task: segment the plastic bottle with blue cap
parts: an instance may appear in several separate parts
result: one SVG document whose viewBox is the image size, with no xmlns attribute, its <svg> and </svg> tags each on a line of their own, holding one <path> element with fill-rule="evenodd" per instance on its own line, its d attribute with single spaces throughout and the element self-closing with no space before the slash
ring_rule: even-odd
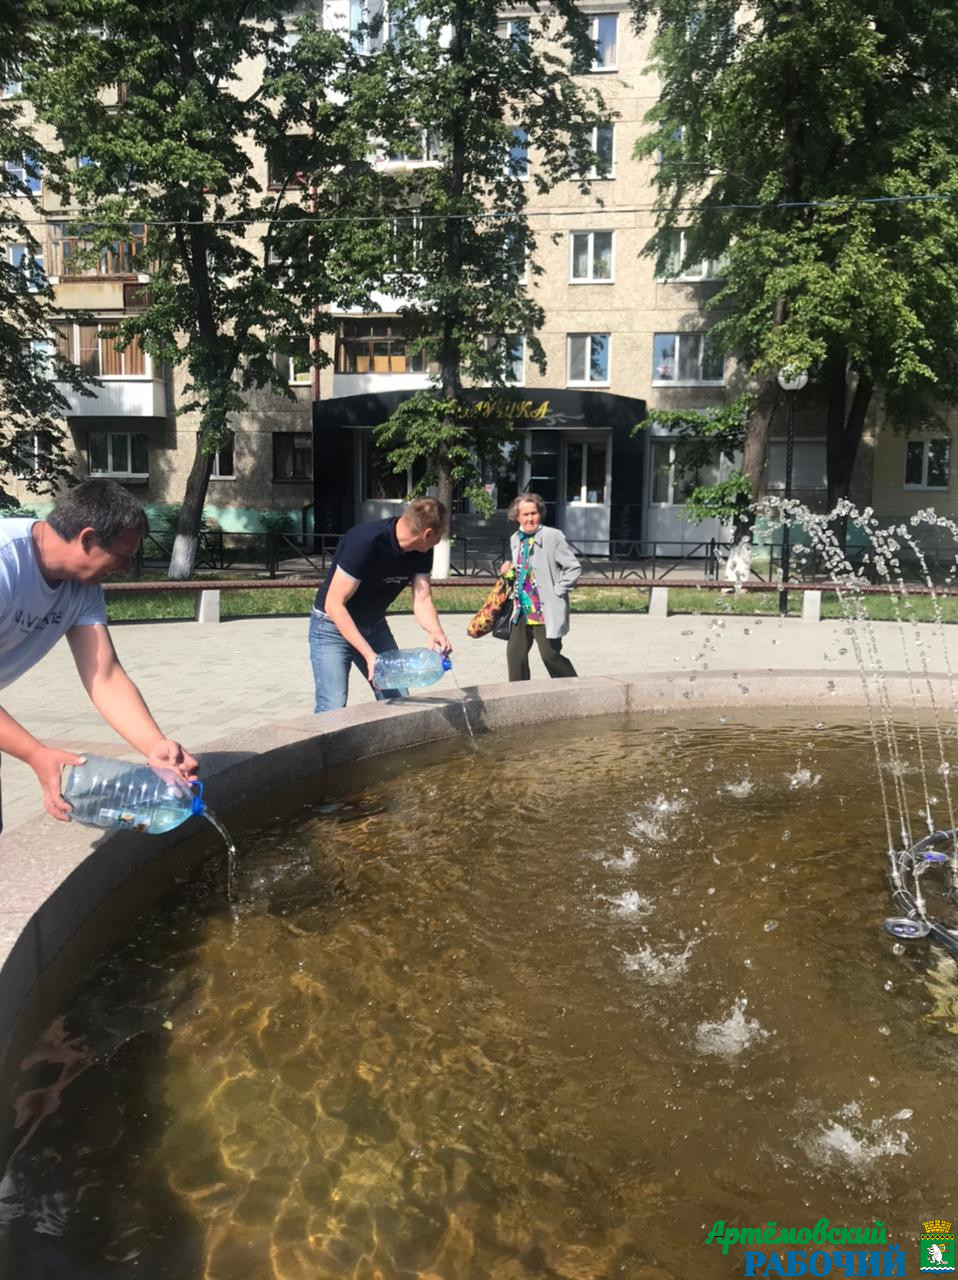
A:
<svg viewBox="0 0 958 1280">
<path fill-rule="evenodd" d="M 382 691 L 393 690 L 407 690 L 431 685 L 440 679 L 444 673 L 452 668 L 452 663 L 448 656 L 427 648 L 386 651 L 378 655 L 374 668 L 372 682 L 375 688 Z"/>
<path fill-rule="evenodd" d="M 172 770 L 158 769 L 126 761 L 87 755 L 83 764 L 67 766 L 62 777 L 61 794 L 72 805 L 71 820 L 106 829 L 126 829 L 158 834 L 172 830 L 192 816 L 205 812 L 201 782 L 188 782 Z"/>
</svg>

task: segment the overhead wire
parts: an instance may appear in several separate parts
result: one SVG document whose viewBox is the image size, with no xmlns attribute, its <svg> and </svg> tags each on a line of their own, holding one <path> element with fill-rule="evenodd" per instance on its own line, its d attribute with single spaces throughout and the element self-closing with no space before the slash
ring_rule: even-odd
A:
<svg viewBox="0 0 958 1280">
<path fill-rule="evenodd" d="M 198 219 L 151 218 L 147 215 L 132 215 L 122 223 L 134 222 L 153 227 L 190 227 L 203 226 L 234 227 L 352 224 L 441 221 L 478 221 L 576 217 L 584 216 L 654 213 L 662 207 L 656 204 L 617 206 L 606 204 L 595 204 L 582 208 L 499 210 L 479 210 L 467 213 L 430 213 L 393 211 L 374 214 L 340 214 L 293 217 L 263 216 Z M 681 214 L 723 211 L 761 211 L 839 208 L 844 209 L 881 205 L 958 201 L 958 192 L 926 192 L 907 195 L 861 197 L 833 197 L 819 200 L 711 203 L 675 206 L 673 212 Z M 43 227 L 54 221 L 82 223 L 84 227 L 105 229 L 120 225 L 121 220 L 98 220 L 79 213 L 72 217 L 64 211 L 43 218 L 18 220 L 20 225 Z"/>
</svg>

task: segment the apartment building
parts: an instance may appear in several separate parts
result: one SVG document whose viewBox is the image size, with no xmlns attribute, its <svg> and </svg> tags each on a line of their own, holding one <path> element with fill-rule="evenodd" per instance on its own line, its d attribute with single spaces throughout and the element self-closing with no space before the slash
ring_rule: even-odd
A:
<svg viewBox="0 0 958 1280">
<path fill-rule="evenodd" d="M 481 403 L 509 400 L 518 438 L 485 479 L 499 510 L 490 523 L 461 511 L 459 526 L 504 528 L 507 503 L 520 487 L 536 488 L 549 501 L 549 517 L 585 549 L 601 553 L 612 538 L 693 547 L 725 532 L 716 521 L 690 526 L 683 503 L 692 479 L 676 472 L 674 439 L 658 428 L 634 432 L 647 407 L 705 409 L 739 393 L 743 378 L 734 361 L 709 350 L 707 302 L 721 277 L 722 263 L 700 262 L 679 273 L 685 247 L 677 234 L 669 264 L 661 276 L 643 249 L 654 229 L 652 180 L 656 159 L 637 161 L 632 152 L 658 88 L 647 67 L 647 37 L 636 37 L 625 4 L 582 2 L 591 20 L 597 56 L 585 79 L 600 88 L 611 115 L 592 140 L 598 160 L 589 194 L 570 181 L 543 195 L 530 190 L 529 206 L 542 273 L 530 284 L 547 315 L 540 337 L 548 360 L 544 375 L 531 365 L 520 341 L 512 351 L 513 386 L 505 394 L 478 387 L 469 393 Z M 226 531 L 258 529 L 261 511 L 288 512 L 291 525 L 338 531 L 358 520 L 398 510 L 417 478 L 389 472 L 373 442 L 372 431 L 412 391 L 428 386 L 433 371 L 411 350 L 398 299 L 381 296 L 375 313 L 338 315 L 335 335 L 323 342 L 330 363 L 314 379 L 305 350 L 281 361 L 291 399 L 268 392 L 250 392 L 247 410 L 235 417 L 232 442 L 216 456 L 207 502 L 207 515 Z M 150 279 L 135 272 L 131 244 L 116 243 L 91 265 L 41 176 L 35 188 L 47 223 L 43 257 L 39 262 L 64 308 L 86 310 L 98 325 L 61 325 L 53 339 L 102 384 L 90 398 L 68 393 L 67 425 L 80 474 L 108 475 L 133 486 L 149 509 L 181 499 L 194 452 L 196 419 L 174 411 L 182 399 L 183 374 L 155 367 L 135 341 L 120 355 L 101 328 L 139 306 Z M 951 479 L 949 438 L 906 440 L 871 424 L 862 452 L 857 496 L 897 515 L 935 502 L 941 511 L 958 513 L 958 488 Z M 825 491 L 825 452 L 819 421 L 800 407 L 795 420 L 793 491 L 820 507 Z M 414 154 L 375 157 L 381 166 L 436 164 L 436 140 L 425 130 Z M 767 462 L 770 491 L 785 485 L 784 421 L 774 431 Z M 365 12 L 357 0 L 331 0 L 325 18 L 343 29 L 359 25 Z M 536 164 L 535 152 L 518 157 L 518 181 Z M 133 228 L 134 241 L 148 236 L 148 228 Z M 21 484 L 16 496 L 37 505 Z M 509 22 L 529 21 L 518 9 Z M 270 184 L 264 157 L 261 180 Z"/>
</svg>

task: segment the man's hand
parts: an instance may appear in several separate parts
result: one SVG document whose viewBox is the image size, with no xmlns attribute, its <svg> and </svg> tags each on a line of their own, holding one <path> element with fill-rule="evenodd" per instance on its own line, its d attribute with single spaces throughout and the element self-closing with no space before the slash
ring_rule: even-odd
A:
<svg viewBox="0 0 958 1280">
<path fill-rule="evenodd" d="M 371 651 L 366 657 L 367 667 L 367 676 L 368 680 L 372 685 L 375 666 L 379 656 L 376 652 Z"/>
<path fill-rule="evenodd" d="M 154 742 L 146 754 L 147 762 L 151 767 L 171 770 L 179 774 L 184 780 L 191 782 L 197 777 L 199 766 L 197 760 L 188 753 L 178 742 L 165 738 L 160 738 Z"/>
<path fill-rule="evenodd" d="M 38 748 L 26 757 L 26 761 L 36 774 L 42 788 L 45 808 L 50 815 L 60 821 L 70 821 L 71 805 L 61 796 L 61 773 L 64 766 L 84 764 L 87 758 L 67 751 L 38 744 Z"/>
<path fill-rule="evenodd" d="M 451 644 L 444 632 L 439 628 L 428 633 L 429 646 L 436 651 L 445 654 L 449 654 L 453 651 Z"/>
</svg>

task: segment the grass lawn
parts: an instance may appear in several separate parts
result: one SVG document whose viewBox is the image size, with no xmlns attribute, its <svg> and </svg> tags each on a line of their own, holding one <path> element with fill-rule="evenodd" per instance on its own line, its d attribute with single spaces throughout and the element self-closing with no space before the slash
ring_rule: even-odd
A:
<svg viewBox="0 0 958 1280">
<path fill-rule="evenodd" d="M 778 610 L 778 594 L 774 591 L 728 595 L 711 588 L 670 590 L 669 612 L 677 614 L 776 615 Z M 312 588 L 224 591 L 221 596 L 221 617 L 247 617 L 281 615 L 307 616 L 315 593 Z M 142 593 L 106 594 L 110 622 L 174 619 L 188 620 L 194 618 L 194 598 L 190 592 L 164 593 Z M 583 588 L 572 592 L 571 603 L 573 613 L 647 613 L 649 590 L 633 587 Z M 894 620 L 899 614 L 913 621 L 935 621 L 935 604 L 929 597 L 912 597 L 907 610 L 886 595 L 871 595 L 863 598 L 866 615 L 874 620 Z M 481 587 L 437 588 L 435 596 L 440 613 L 473 614 L 484 598 L 487 590 Z M 824 618 L 842 618 L 842 611 L 835 593 L 825 593 L 821 612 Z M 948 622 L 958 622 L 958 597 L 938 600 L 941 617 Z M 411 613 L 411 595 L 407 590 L 396 600 L 389 613 Z M 789 599 L 789 614 L 800 614 L 802 605 L 799 593 Z"/>
</svg>

